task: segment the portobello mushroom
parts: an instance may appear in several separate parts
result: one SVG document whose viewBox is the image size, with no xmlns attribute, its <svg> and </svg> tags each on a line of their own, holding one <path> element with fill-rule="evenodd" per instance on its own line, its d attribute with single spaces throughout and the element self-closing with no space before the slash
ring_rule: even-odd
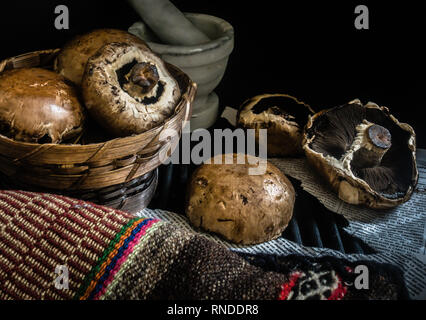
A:
<svg viewBox="0 0 426 320">
<path fill-rule="evenodd" d="M 191 224 L 197 229 L 203 229 L 220 235 L 229 241 L 241 244 L 256 244 L 278 238 L 287 226 L 292 217 L 296 195 L 293 186 L 286 176 L 276 167 L 270 163 L 266 162 L 265 171 L 261 174 L 251 175 L 250 171 L 260 159 L 253 156 L 233 153 L 217 155 L 201 166 L 194 172 L 190 180 L 185 210 Z"/>
<path fill-rule="evenodd" d="M 416 144 L 415 133 L 412 127 L 405 123 L 401 123 L 390 113 L 388 108 L 379 106 L 371 101 L 364 106 L 360 100 L 356 99 L 344 105 L 318 112 L 308 120 L 304 134 L 303 146 L 307 159 L 319 173 L 323 175 L 341 200 L 353 204 L 360 204 L 373 208 L 381 209 L 393 207 L 410 199 L 418 180 L 418 172 L 416 164 Z"/>
<path fill-rule="evenodd" d="M 255 129 L 255 138 L 257 143 L 259 143 L 259 129 L 267 129 L 267 153 L 269 157 L 280 156 L 295 156 L 303 154 L 302 143 L 303 133 L 303 129 L 308 119 L 308 116 L 314 113 L 310 106 L 294 97 L 286 94 L 261 94 L 247 100 L 240 106 L 237 116 L 237 120 L 238 126 L 247 129 Z"/>
<path fill-rule="evenodd" d="M 82 91 L 85 104 L 92 117 L 109 132 L 117 136 L 125 136 L 141 133 L 160 125 L 172 114 L 180 96 L 180 90 L 177 82 L 169 72 L 164 62 L 147 47 L 143 45 L 113 42 L 104 46 L 93 56 L 88 60 L 82 82 Z"/>
<path fill-rule="evenodd" d="M 83 131 L 85 119 L 85 112 L 79 100 L 79 95 L 73 86 L 67 82 L 65 78 L 52 71 L 40 68 L 22 68 L 4 71 L 0 75 L 0 134 L 18 141 L 37 143 L 54 143 L 69 142 Z"/>
</svg>

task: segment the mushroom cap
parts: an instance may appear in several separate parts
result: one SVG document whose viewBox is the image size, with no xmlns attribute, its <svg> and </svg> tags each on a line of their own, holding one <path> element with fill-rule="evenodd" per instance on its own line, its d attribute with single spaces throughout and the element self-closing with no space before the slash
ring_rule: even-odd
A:
<svg viewBox="0 0 426 320">
<path fill-rule="evenodd" d="M 267 161 L 266 172 L 260 175 L 249 175 L 249 168 L 254 167 L 259 158 L 247 155 L 240 154 L 246 163 L 238 164 L 237 154 L 229 154 L 233 160 L 232 164 L 226 164 L 223 154 L 210 159 L 210 164 L 204 164 L 195 170 L 191 178 L 189 185 L 186 213 L 192 225 L 197 228 L 201 228 L 218 234 L 230 241 L 242 244 L 253 244 L 271 240 L 279 237 L 287 226 L 292 217 L 295 199 L 295 192 L 290 180 L 277 168 Z M 218 164 L 221 157 L 223 164 Z"/>
<path fill-rule="evenodd" d="M 0 75 L 0 133 L 10 138 L 20 141 L 46 143 L 44 142 L 58 143 L 76 136 L 83 131 L 84 111 L 77 97 L 77 93 L 73 87 L 65 82 L 65 78 L 52 71 L 39 68 L 23 68 L 4 71 Z"/>
<path fill-rule="evenodd" d="M 147 47 L 143 45 L 132 45 L 125 43 L 110 43 L 101 48 L 97 53 L 88 60 L 82 83 L 82 89 L 84 101 L 89 112 L 98 123 L 116 136 L 127 136 L 133 134 L 138 134 L 160 125 L 172 114 L 181 94 L 178 83 L 169 72 L 164 62 Z M 137 63 L 148 63 L 155 66 L 158 73 L 159 80 L 152 90 L 141 97 L 135 97 L 125 90 L 125 85 L 129 83 L 125 76 Z"/>
<path fill-rule="evenodd" d="M 257 143 L 259 143 L 259 129 L 267 129 L 267 148 L 268 156 L 295 156 L 303 154 L 302 144 L 303 134 L 303 129 L 308 119 L 308 116 L 314 113 L 310 106 L 294 97 L 286 94 L 262 94 L 251 98 L 245 101 L 239 109 L 237 116 L 237 122 L 239 127 L 250 129 L 255 129 L 255 138 Z"/>
<path fill-rule="evenodd" d="M 87 61 L 93 55 L 102 47 L 106 44 L 113 42 L 123 42 L 131 44 L 138 44 L 141 46 L 146 46 L 142 40 L 135 36 L 125 31 L 116 29 L 97 29 L 85 34 L 76 36 L 64 45 L 54 62 L 54 70 L 77 85 L 81 84 L 82 79 Z"/>
<path fill-rule="evenodd" d="M 307 158 L 311 165 L 324 177 L 341 200 L 351 204 L 361 204 L 371 208 L 380 209 L 390 208 L 409 200 L 418 180 L 418 172 L 416 162 L 416 148 L 415 133 L 412 127 L 405 123 L 401 123 L 390 113 L 388 108 L 379 106 L 371 102 L 364 105 L 356 99 L 344 105 L 318 112 L 310 118 L 305 128 L 303 146 Z M 386 128 L 392 136 L 392 145 L 383 157 L 379 165 L 372 167 L 360 168 L 355 162 L 354 154 L 361 147 L 357 138 L 357 130 L 365 123 L 372 123 Z"/>
</svg>

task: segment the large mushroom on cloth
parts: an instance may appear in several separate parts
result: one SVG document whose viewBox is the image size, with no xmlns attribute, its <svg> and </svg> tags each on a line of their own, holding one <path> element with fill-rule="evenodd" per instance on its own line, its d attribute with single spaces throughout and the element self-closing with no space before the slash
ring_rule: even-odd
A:
<svg viewBox="0 0 426 320">
<path fill-rule="evenodd" d="M 82 132 L 85 118 L 84 110 L 79 101 L 75 88 L 67 82 L 65 78 L 52 71 L 39 68 L 24 68 L 4 71 L 0 75 L 0 134 L 18 141 L 37 143 L 51 143 L 70 142 Z"/>
<path fill-rule="evenodd" d="M 237 120 L 238 126 L 247 129 L 255 129 L 255 138 L 257 143 L 259 143 L 259 129 L 267 129 L 267 152 L 269 157 L 278 156 L 295 156 L 303 154 L 302 143 L 303 133 L 303 129 L 310 115 L 314 113 L 310 106 L 294 97 L 286 94 L 261 94 L 253 97 L 245 101 L 240 107 L 237 116 Z"/>
<path fill-rule="evenodd" d="M 81 84 L 82 79 L 87 61 L 93 55 L 102 47 L 107 44 L 113 42 L 124 42 L 130 44 L 138 44 L 141 46 L 145 46 L 143 41 L 137 37 L 125 31 L 117 29 L 97 29 L 75 37 L 69 41 L 62 47 L 60 52 L 54 62 L 54 70 L 77 85 Z"/>
<path fill-rule="evenodd" d="M 292 217 L 296 197 L 294 187 L 285 175 L 276 167 L 269 162 L 265 163 L 264 171 L 260 174 L 251 174 L 251 169 L 258 167 L 261 160 L 251 155 L 237 154 L 218 154 L 196 170 L 191 177 L 187 194 L 186 214 L 194 227 L 218 234 L 222 236 L 229 241 L 241 244 L 256 244 L 278 238 L 287 226 Z"/>
<path fill-rule="evenodd" d="M 180 96 L 180 89 L 178 83 L 169 72 L 164 62 L 148 48 L 144 45 L 121 43 L 110 43 L 101 48 L 97 53 L 88 60 L 82 83 L 82 91 L 85 104 L 89 112 L 96 121 L 106 129 L 116 136 L 125 136 L 144 132 L 161 124 L 172 114 Z"/>
<path fill-rule="evenodd" d="M 418 180 L 418 172 L 416 164 L 416 149 L 415 134 L 413 128 L 409 124 L 399 122 L 394 116 L 390 114 L 389 109 L 370 102 L 364 105 L 357 99 L 344 105 L 319 112 L 310 118 L 305 129 L 303 147 L 308 160 L 326 179 L 338 195 L 341 200 L 353 204 L 362 204 L 372 208 L 382 209 L 393 207 L 408 200 L 413 192 Z"/>
</svg>

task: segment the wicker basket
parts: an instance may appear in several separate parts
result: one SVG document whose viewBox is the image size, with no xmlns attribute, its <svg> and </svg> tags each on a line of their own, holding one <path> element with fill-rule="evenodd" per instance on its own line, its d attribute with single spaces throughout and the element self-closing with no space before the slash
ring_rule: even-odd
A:
<svg viewBox="0 0 426 320">
<path fill-rule="evenodd" d="M 196 84 L 185 74 L 174 66 L 167 64 L 168 69 L 178 82 L 181 90 L 182 96 L 176 107 L 173 115 L 160 126 L 140 134 L 121 138 L 107 139 L 102 142 L 83 144 L 41 144 L 21 142 L 11 139 L 0 134 L 0 173 L 15 185 L 26 186 L 30 189 L 53 190 L 63 194 L 81 194 L 96 190 L 104 190 L 112 186 L 132 185 L 131 181 L 147 175 L 160 165 L 165 155 L 170 156 L 175 146 L 175 137 L 171 137 L 160 139 L 160 134 L 167 129 L 171 129 L 180 137 L 184 122 L 190 119 L 192 108 L 192 104 L 196 91 Z M 0 62 L 0 72 L 10 69 L 28 67 L 40 67 L 51 69 L 59 49 L 32 52 L 8 59 Z"/>
</svg>

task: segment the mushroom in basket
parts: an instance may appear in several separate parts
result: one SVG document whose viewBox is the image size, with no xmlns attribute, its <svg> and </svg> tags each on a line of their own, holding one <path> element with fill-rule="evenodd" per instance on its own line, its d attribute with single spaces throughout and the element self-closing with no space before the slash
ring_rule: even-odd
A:
<svg viewBox="0 0 426 320">
<path fill-rule="evenodd" d="M 69 142 L 82 133 L 85 116 L 83 108 L 78 99 L 78 95 L 74 87 L 67 83 L 65 78 L 52 71 L 39 68 L 21 68 L 23 69 L 6 70 L 0 74 L 0 134 L 18 141 L 38 143 L 52 143 Z"/>
<path fill-rule="evenodd" d="M 116 29 L 97 29 L 84 34 L 76 36 L 65 44 L 56 58 L 54 62 L 54 70 L 77 85 L 80 85 L 83 77 L 84 72 L 88 59 L 92 56 L 103 46 L 112 42 L 122 42 L 130 44 L 137 44 L 145 46 L 144 42 L 137 37 L 125 31 Z"/>
<path fill-rule="evenodd" d="M 418 172 L 416 164 L 416 154 L 415 133 L 411 126 L 405 123 L 400 123 L 386 108 L 370 102 L 364 105 L 357 99 L 344 105 L 319 112 L 310 118 L 305 129 L 303 147 L 308 160 L 326 179 L 341 199 L 346 202 L 353 204 L 362 204 L 372 208 L 390 208 L 407 201 L 413 192 L 418 180 Z"/>
<path fill-rule="evenodd" d="M 112 42 L 104 46 L 93 56 L 88 60 L 82 82 L 82 91 L 85 104 L 89 112 L 96 121 L 109 131 L 118 136 L 125 136 L 144 132 L 159 125 L 171 116 L 180 97 L 180 90 L 177 82 L 170 73 L 162 60 L 144 45 Z"/>
<path fill-rule="evenodd" d="M 162 59 L 150 50 L 144 41 L 125 31 L 113 29 L 98 29 L 76 37 L 65 44 L 54 61 L 54 70 L 77 85 L 81 90 L 85 105 L 89 112 L 90 116 L 110 134 L 121 137 L 144 132 L 160 125 L 171 116 L 181 96 L 179 85 L 170 73 Z M 93 122 L 89 129 L 93 128 Z"/>
</svg>

